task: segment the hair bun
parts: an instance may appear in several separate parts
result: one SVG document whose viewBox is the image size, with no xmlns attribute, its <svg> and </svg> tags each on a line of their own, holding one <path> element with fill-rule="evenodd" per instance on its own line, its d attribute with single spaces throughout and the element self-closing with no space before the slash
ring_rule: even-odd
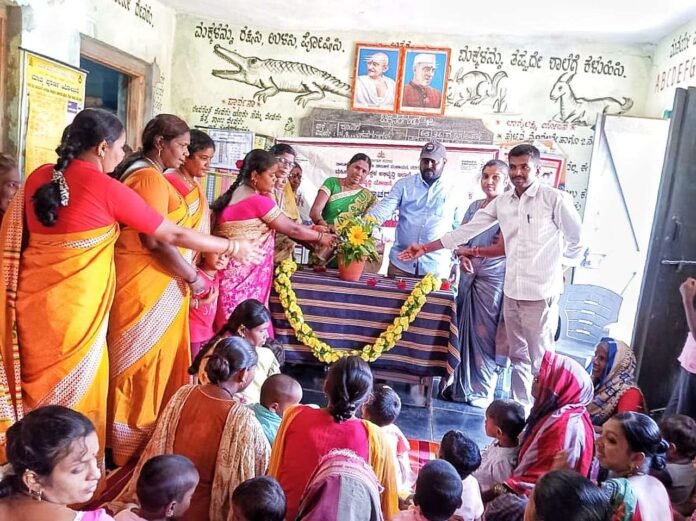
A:
<svg viewBox="0 0 696 521">
<path fill-rule="evenodd" d="M 661 439 L 655 450 L 656 454 L 666 454 L 669 449 L 669 444 L 664 438 L 662 439 Z"/>
</svg>

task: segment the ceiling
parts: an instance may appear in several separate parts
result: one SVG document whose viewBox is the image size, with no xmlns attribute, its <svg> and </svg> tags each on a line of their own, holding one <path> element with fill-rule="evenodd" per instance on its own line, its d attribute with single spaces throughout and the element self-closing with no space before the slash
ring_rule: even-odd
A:
<svg viewBox="0 0 696 521">
<path fill-rule="evenodd" d="M 271 28 L 276 30 L 301 31 L 305 30 L 346 32 L 351 31 L 386 33 L 454 34 L 595 40 L 630 43 L 654 43 L 687 22 L 696 18 L 696 0 L 585 0 L 571 2 L 567 0 L 493 0 L 485 1 L 463 0 L 355 0 L 340 3 L 333 0 L 256 0 L 252 1 L 226 0 L 160 0 L 165 4 L 180 12 L 228 22 L 238 26 L 246 24 L 254 28 Z"/>
</svg>

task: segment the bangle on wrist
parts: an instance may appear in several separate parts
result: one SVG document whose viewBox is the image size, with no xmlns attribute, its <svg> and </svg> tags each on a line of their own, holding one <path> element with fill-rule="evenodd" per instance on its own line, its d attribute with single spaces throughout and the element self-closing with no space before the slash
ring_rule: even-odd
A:
<svg viewBox="0 0 696 521">
<path fill-rule="evenodd" d="M 199 300 L 196 298 L 194 298 L 193 301 L 193 307 L 194 309 L 198 309 L 199 307 Z"/>
<path fill-rule="evenodd" d="M 230 240 L 232 245 L 232 251 L 229 255 L 233 257 L 237 255 L 239 251 L 240 247 L 239 242 Z"/>
<path fill-rule="evenodd" d="M 322 238 L 323 240 L 324 233 L 322 232 L 318 232 L 318 235 L 317 242 L 321 242 Z"/>
</svg>

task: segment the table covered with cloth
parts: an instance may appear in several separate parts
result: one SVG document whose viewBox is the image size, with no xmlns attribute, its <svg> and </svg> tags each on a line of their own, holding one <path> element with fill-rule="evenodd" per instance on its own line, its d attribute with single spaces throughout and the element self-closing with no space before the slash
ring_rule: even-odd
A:
<svg viewBox="0 0 696 521">
<path fill-rule="evenodd" d="M 366 273 L 356 282 L 342 281 L 335 270 L 318 273 L 307 270 L 298 270 L 290 279 L 306 321 L 320 339 L 335 349 L 362 349 L 365 344 L 372 344 L 399 314 L 402 305 L 419 280 L 405 278 L 405 289 L 398 289 L 397 281 Z M 425 304 L 416 318 L 393 349 L 382 354 L 371 366 L 373 371 L 422 378 L 447 377 L 456 369 L 460 359 L 454 294 L 450 289 L 430 292 Z M 299 342 L 286 318 L 277 293 L 273 289 L 270 304 L 276 338 L 284 345 L 286 361 L 290 363 L 319 363 L 308 348 Z M 367 284 L 372 277 L 378 282 L 374 287 Z"/>
</svg>

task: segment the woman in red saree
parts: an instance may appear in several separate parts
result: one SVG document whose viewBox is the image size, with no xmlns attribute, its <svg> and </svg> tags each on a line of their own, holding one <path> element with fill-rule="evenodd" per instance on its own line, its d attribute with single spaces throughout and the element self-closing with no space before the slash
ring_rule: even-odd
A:
<svg viewBox="0 0 696 521">
<path fill-rule="evenodd" d="M 0 301 L 0 462 L 4 451 L 4 431 L 26 412 L 43 405 L 62 405 L 84 413 L 94 424 L 103 449 L 105 438 L 109 372 L 106 343 L 106 330 L 115 290 L 114 246 L 119 235 L 119 222 L 162 242 L 208 251 L 225 251 L 230 247 L 226 240 L 199 234 L 177 226 L 156 212 L 135 192 L 107 175 L 122 159 L 126 133 L 119 119 L 106 111 L 87 109 L 76 116 L 64 141 L 59 148 L 57 164 L 41 166 L 31 174 L 12 202 L 3 222 L 0 243 L 3 247 Z M 244 244 L 242 249 L 249 251 L 249 244 Z"/>
<path fill-rule="evenodd" d="M 385 519 L 391 519 L 398 511 L 398 502 L 395 461 L 389 443 L 381 429 L 369 421 L 355 418 L 356 412 L 370 395 L 372 388 L 372 373 L 367 363 L 357 356 L 347 356 L 330 366 L 324 389 L 328 397 L 328 406 L 320 409 L 311 406 L 299 405 L 286 410 L 273 447 L 268 474 L 277 479 L 285 491 L 287 500 L 287 519 L 295 519 L 303 493 L 314 471 L 321 459 L 333 449 L 349 449 L 370 464 L 383 490 L 381 496 L 381 509 Z"/>
<path fill-rule="evenodd" d="M 246 239 L 258 241 L 263 252 L 263 262 L 253 265 L 244 265 L 232 259 L 222 274 L 215 329 L 219 331 L 225 324 L 230 314 L 240 302 L 250 299 L 255 299 L 268 306 L 273 275 L 274 240 L 276 230 L 293 239 L 315 243 L 325 246 L 333 245 L 334 237 L 322 228 L 316 229 L 296 223 L 284 215 L 270 194 L 275 186 L 275 173 L 278 167 L 277 159 L 270 153 L 256 148 L 247 154 L 235 181 L 226 192 L 215 201 L 211 207 L 215 216 L 214 234 L 233 239 Z"/>
</svg>

